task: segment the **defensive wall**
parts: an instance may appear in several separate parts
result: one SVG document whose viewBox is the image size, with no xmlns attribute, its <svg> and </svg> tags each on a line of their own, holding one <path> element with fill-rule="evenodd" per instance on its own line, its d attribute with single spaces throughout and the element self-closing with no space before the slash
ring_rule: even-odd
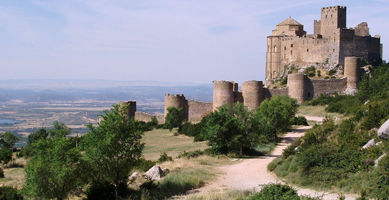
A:
<svg viewBox="0 0 389 200">
<path fill-rule="evenodd" d="M 165 121 L 165 117 L 161 115 L 158 116 L 143 112 L 135 112 L 135 120 L 140 121 L 148 122 L 152 120 L 153 116 L 154 118 L 155 116 L 158 121 L 158 124 L 163 124 Z"/>
</svg>

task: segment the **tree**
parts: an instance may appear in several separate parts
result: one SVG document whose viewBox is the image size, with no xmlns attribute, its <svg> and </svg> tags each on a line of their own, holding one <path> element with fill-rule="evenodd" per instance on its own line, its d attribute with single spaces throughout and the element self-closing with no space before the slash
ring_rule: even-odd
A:
<svg viewBox="0 0 389 200">
<path fill-rule="evenodd" d="M 260 105 L 258 108 L 257 113 L 258 117 L 263 117 L 268 123 L 276 128 L 276 132 L 284 132 L 288 130 L 291 126 L 291 118 L 294 117 L 297 111 L 298 105 L 296 100 L 291 98 L 287 96 L 274 96 L 269 100 L 264 100 Z"/>
<path fill-rule="evenodd" d="M 10 132 L 4 132 L 6 133 L 1 133 L 0 136 L 0 140 L 2 145 L 0 145 L 4 148 L 7 148 L 12 149 L 16 142 L 20 140 L 20 137 L 19 137 L 15 135 Z"/>
<path fill-rule="evenodd" d="M 28 196 L 34 198 L 52 199 L 55 198 L 59 200 L 65 199 L 70 193 L 78 190 L 84 184 L 83 179 L 83 164 L 80 149 L 75 147 L 72 141 L 63 134 L 65 129 L 69 132 L 71 129 L 62 124 L 60 125 L 56 122 L 53 129 L 49 130 L 53 137 L 42 138 L 32 143 L 33 148 L 36 153 L 27 164 L 25 168 L 26 176 L 26 182 L 23 188 L 24 193 Z"/>
<path fill-rule="evenodd" d="M 84 136 L 83 142 L 85 142 L 85 152 L 84 156 L 91 168 L 91 175 L 94 180 L 100 182 L 100 183 L 107 182 L 115 186 L 115 195 L 116 199 L 119 199 L 119 190 L 121 185 L 125 183 L 130 172 L 137 163 L 141 155 L 144 145 L 140 140 L 141 140 L 143 133 L 139 124 L 132 118 L 126 118 L 124 111 L 127 109 L 119 109 L 119 105 L 115 105 L 110 111 L 104 111 L 103 119 L 96 128 L 91 124 L 88 125 L 89 133 Z"/>
<path fill-rule="evenodd" d="M 208 140 L 208 145 L 212 147 L 213 151 L 217 154 L 224 154 L 232 152 L 239 152 L 240 155 L 242 155 L 244 149 L 250 149 L 257 145 L 259 140 L 259 132 L 253 132 L 252 125 L 253 121 L 252 114 L 242 103 L 237 102 L 231 107 L 228 103 L 220 107 L 215 111 L 206 117 L 205 122 L 205 124 L 200 133 L 205 140 Z"/>
<path fill-rule="evenodd" d="M 0 151 L 0 162 L 4 165 L 5 165 L 10 161 L 12 160 L 12 150 L 4 148 L 3 147 Z"/>
<path fill-rule="evenodd" d="M 31 145 L 41 139 L 46 139 L 48 137 L 48 133 L 46 129 L 44 128 L 40 128 L 39 130 L 34 133 L 30 133 L 32 134 L 28 135 L 27 140 L 27 145 Z"/>
<path fill-rule="evenodd" d="M 177 127 L 181 127 L 182 123 L 184 119 L 184 112 L 182 108 L 178 108 L 178 109 L 175 107 L 169 107 L 168 109 L 167 107 L 168 113 L 166 116 L 164 126 L 165 129 L 169 129 L 170 131 L 174 128 Z"/>
</svg>

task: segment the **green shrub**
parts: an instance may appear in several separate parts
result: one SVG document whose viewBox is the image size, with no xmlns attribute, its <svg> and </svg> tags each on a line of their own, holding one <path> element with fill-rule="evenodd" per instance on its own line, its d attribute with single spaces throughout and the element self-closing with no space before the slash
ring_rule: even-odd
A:
<svg viewBox="0 0 389 200">
<path fill-rule="evenodd" d="M 0 187 L 0 200 L 20 200 L 24 199 L 22 195 L 19 192 L 17 188 L 15 188 L 8 186 L 4 186 Z"/>
<path fill-rule="evenodd" d="M 249 198 L 249 200 L 300 200 L 300 198 L 298 195 L 296 190 L 287 185 L 277 184 L 272 183 L 264 186 L 263 187 L 259 193 L 254 195 Z"/>
<path fill-rule="evenodd" d="M 0 168 L 0 178 L 4 178 L 5 176 L 4 177 L 4 172 L 3 168 Z"/>
<path fill-rule="evenodd" d="M 181 158 L 184 157 L 188 159 L 193 158 L 195 158 L 202 155 L 206 154 L 205 151 L 199 150 L 194 150 L 196 151 L 192 151 L 186 152 L 187 151 L 181 152 L 180 152 L 178 156 L 177 157 L 177 158 Z"/>
<path fill-rule="evenodd" d="M 307 119 L 303 116 L 296 116 L 298 117 L 293 117 L 291 118 L 292 122 L 290 122 L 294 125 L 301 125 L 308 126 L 308 124 Z"/>
<path fill-rule="evenodd" d="M 331 71 L 330 69 L 328 75 L 331 76 L 335 75 L 337 71 L 335 69 L 331 69 Z"/>
<path fill-rule="evenodd" d="M 304 70 L 304 74 L 305 74 L 310 77 L 311 77 L 315 76 L 316 70 L 317 69 L 313 66 L 312 66 L 310 67 L 309 67 Z"/>
<path fill-rule="evenodd" d="M 288 81 L 287 77 L 283 78 L 281 81 L 281 85 L 286 85 L 287 83 L 287 79 Z"/>
<path fill-rule="evenodd" d="M 86 190 L 86 194 L 87 198 L 92 200 L 96 199 L 115 200 L 115 186 L 107 182 L 92 182 L 91 186 Z M 126 198 L 129 194 L 129 191 L 126 183 L 122 183 L 119 187 L 118 193 L 119 195 L 118 196 L 122 199 Z"/>
<path fill-rule="evenodd" d="M 169 161 L 173 161 L 173 158 L 172 157 L 167 155 L 165 151 L 164 152 L 160 154 L 160 156 L 157 161 L 157 163 L 160 163 Z"/>
<path fill-rule="evenodd" d="M 138 169 L 142 171 L 146 171 L 145 172 L 149 170 L 149 169 L 155 165 L 156 165 L 157 162 L 149 160 L 143 159 L 145 158 L 140 158 L 138 161 L 138 163 L 136 167 Z"/>
</svg>

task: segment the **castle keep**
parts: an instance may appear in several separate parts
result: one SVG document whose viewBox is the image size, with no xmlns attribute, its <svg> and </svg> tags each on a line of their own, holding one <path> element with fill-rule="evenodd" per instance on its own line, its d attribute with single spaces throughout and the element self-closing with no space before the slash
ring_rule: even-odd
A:
<svg viewBox="0 0 389 200">
<path fill-rule="evenodd" d="M 251 110 L 256 109 L 264 99 L 279 95 L 287 95 L 296 99 L 298 103 L 302 103 L 322 94 L 340 93 L 347 94 L 356 94 L 361 73 L 361 59 L 371 63 L 380 62 L 382 58 L 382 44 L 380 44 L 380 36 L 370 37 L 369 29 L 365 21 L 353 28 L 346 29 L 346 7 L 342 6 L 321 8 L 321 20 L 314 20 L 314 34 L 307 35 L 302 25 L 290 17 L 276 26 L 276 29 L 272 31 L 272 35 L 267 37 L 266 74 L 265 87 L 262 81 L 255 80 L 243 82 L 240 92 L 237 83 L 230 81 L 213 81 L 213 102 L 200 102 L 192 100 L 188 101 L 183 94 L 165 94 L 165 111 L 164 116 L 157 116 L 159 123 L 164 123 L 168 107 L 182 108 L 184 112 L 184 118 L 190 120 L 199 120 L 224 104 L 232 104 L 236 102 L 241 102 Z M 319 78 L 313 79 L 302 73 L 295 73 L 289 72 L 285 74 L 285 67 L 291 64 L 304 67 L 314 64 L 318 67 L 318 63 L 333 66 L 344 70 L 343 75 L 326 79 Z M 150 121 L 153 115 L 136 112 L 136 102 L 125 102 L 130 104 L 128 114 L 142 121 Z M 287 77 L 286 87 L 276 88 L 267 88 L 270 82 L 281 77 Z"/>
<path fill-rule="evenodd" d="M 315 63 L 328 63 L 334 65 L 339 65 L 344 66 L 346 57 L 353 56 L 360 57 L 371 63 L 380 62 L 382 58 L 382 46 L 380 43 L 380 36 L 377 35 L 372 38 L 369 34 L 369 29 L 367 23 L 363 22 L 353 28 L 346 28 L 346 6 L 335 6 L 331 7 L 325 7 L 321 9 L 321 20 L 314 20 L 314 34 L 306 34 L 303 28 L 304 26 L 290 17 L 277 25 L 275 30 L 272 31 L 272 35 L 267 37 L 266 70 L 266 83 L 284 74 L 284 66 L 290 64 L 294 64 L 302 66 L 308 66 Z"/>
</svg>

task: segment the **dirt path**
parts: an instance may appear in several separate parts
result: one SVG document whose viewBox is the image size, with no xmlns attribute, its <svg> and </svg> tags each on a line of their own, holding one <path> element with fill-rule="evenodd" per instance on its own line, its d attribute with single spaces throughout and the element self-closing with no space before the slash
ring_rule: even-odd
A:
<svg viewBox="0 0 389 200">
<path fill-rule="evenodd" d="M 227 188 L 243 190 L 250 190 L 254 189 L 257 191 L 261 190 L 259 185 L 264 184 L 282 182 L 276 178 L 272 174 L 267 171 L 267 165 L 274 159 L 282 154 L 282 150 L 288 146 L 292 142 L 296 139 L 304 135 L 307 129 L 312 128 L 307 126 L 308 127 L 302 127 L 295 129 L 291 132 L 287 133 L 279 144 L 275 149 L 270 155 L 264 156 L 257 158 L 244 160 L 236 164 L 227 166 L 221 167 L 221 169 L 224 173 L 214 182 L 201 188 L 194 192 L 199 193 L 199 194 L 214 190 L 226 189 Z M 329 194 L 321 192 L 317 192 L 313 190 L 306 189 L 302 189 L 298 188 L 299 195 L 308 195 L 312 197 L 322 196 L 326 200 L 334 199 L 338 199 L 339 194 Z M 357 198 L 350 196 L 346 196 L 346 200 L 352 200 Z"/>
</svg>

